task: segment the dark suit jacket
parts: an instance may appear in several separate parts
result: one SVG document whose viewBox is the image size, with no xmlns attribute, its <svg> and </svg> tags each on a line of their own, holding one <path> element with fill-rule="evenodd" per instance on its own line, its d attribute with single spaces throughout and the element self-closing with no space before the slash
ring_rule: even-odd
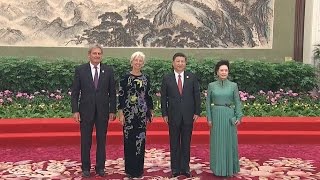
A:
<svg viewBox="0 0 320 180">
<path fill-rule="evenodd" d="M 185 123 L 193 123 L 193 114 L 200 115 L 200 93 L 199 84 L 197 79 L 195 75 L 190 72 L 186 71 L 184 73 L 184 81 L 182 95 L 180 95 L 174 73 L 170 73 L 163 78 L 161 89 L 161 106 L 162 116 L 168 116 L 169 122 L 173 121 L 179 124 L 182 118 Z"/>
<path fill-rule="evenodd" d="M 88 63 L 78 66 L 75 70 L 75 75 L 72 87 L 71 103 L 72 105 L 72 112 L 80 112 L 80 116 L 81 120 L 88 121 L 92 121 L 94 117 L 95 110 L 97 111 L 98 119 L 105 119 L 107 120 L 109 113 L 116 113 L 116 96 L 114 74 L 112 68 L 100 63 L 100 72 L 98 84 L 98 88 L 95 89 L 92 76 L 90 64 Z"/>
</svg>

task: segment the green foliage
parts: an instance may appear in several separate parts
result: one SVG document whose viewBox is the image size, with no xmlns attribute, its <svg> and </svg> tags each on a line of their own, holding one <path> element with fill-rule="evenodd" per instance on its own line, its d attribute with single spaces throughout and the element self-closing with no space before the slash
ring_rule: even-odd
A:
<svg viewBox="0 0 320 180">
<path fill-rule="evenodd" d="M 319 62 L 320 58 L 320 44 L 316 44 L 318 45 L 315 45 L 315 48 L 313 52 L 314 54 L 314 59 L 318 60 Z"/>
<path fill-rule="evenodd" d="M 16 58 L 7 59 L 9 58 L 0 59 L 0 75 L 1 79 L 0 84 L 0 90 L 7 90 L 27 92 L 34 92 L 40 90 L 53 90 L 59 88 L 68 89 L 72 82 L 75 63 L 70 61 L 63 60 L 59 60 L 52 62 L 42 61 L 36 58 L 24 58 L 20 59 Z"/>
<path fill-rule="evenodd" d="M 47 90 L 52 91 L 59 89 L 66 91 L 71 87 L 75 65 L 76 67 L 80 63 L 66 60 L 47 61 L 37 58 L 23 58 L 5 57 L 0 59 L 0 91 L 9 90 L 16 92 L 34 92 L 42 90 Z M 316 85 L 317 80 L 315 70 L 312 66 L 294 62 L 284 63 L 272 63 L 256 61 L 240 61 L 231 62 L 230 69 L 230 79 L 238 83 L 240 90 L 252 93 L 261 90 L 270 90 L 274 91 L 279 89 L 292 90 L 296 92 L 306 92 L 313 89 Z M 195 73 L 199 79 L 201 91 L 206 90 L 208 83 L 215 80 L 214 67 L 216 60 L 211 59 L 199 60 L 190 57 L 187 65 L 187 69 Z M 150 58 L 143 69 L 145 74 L 149 75 L 152 85 L 153 92 L 159 92 L 163 75 L 172 71 L 172 61 L 154 58 Z M 113 67 L 117 82 L 122 75 L 131 70 L 129 60 L 125 58 L 114 58 L 108 57 L 103 62 Z"/>
</svg>

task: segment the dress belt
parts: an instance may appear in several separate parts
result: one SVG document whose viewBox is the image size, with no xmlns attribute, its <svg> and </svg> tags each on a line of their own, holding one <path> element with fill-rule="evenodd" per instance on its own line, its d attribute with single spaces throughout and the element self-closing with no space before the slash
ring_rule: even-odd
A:
<svg viewBox="0 0 320 180">
<path fill-rule="evenodd" d="M 230 104 L 214 104 L 214 106 L 220 106 L 227 107 L 231 108 L 232 105 Z"/>
</svg>

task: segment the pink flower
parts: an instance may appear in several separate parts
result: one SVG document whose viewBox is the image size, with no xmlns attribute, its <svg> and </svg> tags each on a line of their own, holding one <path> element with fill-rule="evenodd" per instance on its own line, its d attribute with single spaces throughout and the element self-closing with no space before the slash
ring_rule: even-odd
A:
<svg viewBox="0 0 320 180">
<path fill-rule="evenodd" d="M 1 104 L 5 101 L 3 99 L 0 99 L 0 104 Z"/>
<path fill-rule="evenodd" d="M 16 96 L 18 98 L 23 96 L 23 94 L 19 92 L 18 92 Z"/>
<path fill-rule="evenodd" d="M 161 93 L 159 92 L 157 92 L 156 95 L 157 97 L 161 97 Z"/>
<path fill-rule="evenodd" d="M 57 95 L 54 97 L 58 100 L 62 99 L 62 96 L 61 95 Z"/>
<path fill-rule="evenodd" d="M 29 98 L 30 100 L 34 98 L 36 96 L 31 95 L 30 97 L 29 95 Z"/>
<path fill-rule="evenodd" d="M 5 90 L 4 93 L 4 95 L 8 95 L 12 93 L 11 91 L 7 90 Z"/>
<path fill-rule="evenodd" d="M 240 91 L 239 90 L 239 94 L 240 98 L 242 98 L 246 97 L 247 93 Z"/>
<path fill-rule="evenodd" d="M 3 92 L 0 92 L 0 97 L 3 97 Z"/>
<path fill-rule="evenodd" d="M 298 93 L 292 93 L 293 98 L 294 97 L 298 96 Z"/>
<path fill-rule="evenodd" d="M 255 96 L 251 95 L 250 94 L 249 99 L 255 99 Z"/>
<path fill-rule="evenodd" d="M 262 90 L 260 90 L 259 92 L 260 94 L 264 94 L 266 93 Z"/>
<path fill-rule="evenodd" d="M 13 101 L 12 98 L 7 98 L 7 101 L 12 102 Z"/>
<path fill-rule="evenodd" d="M 272 91 L 268 91 L 267 94 L 271 96 L 274 94 Z"/>
<path fill-rule="evenodd" d="M 247 97 L 242 97 L 241 99 L 242 101 L 246 101 L 247 99 Z"/>
<path fill-rule="evenodd" d="M 50 96 L 51 97 L 55 97 L 55 94 L 51 93 Z"/>
</svg>

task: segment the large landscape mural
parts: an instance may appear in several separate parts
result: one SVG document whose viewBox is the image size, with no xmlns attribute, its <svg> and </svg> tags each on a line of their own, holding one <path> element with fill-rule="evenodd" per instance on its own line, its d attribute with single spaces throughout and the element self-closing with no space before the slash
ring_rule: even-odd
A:
<svg viewBox="0 0 320 180">
<path fill-rule="evenodd" d="M 186 48 L 252 48 L 265 49 L 272 48 L 274 12 L 274 0 L 22 0 L 0 0 L 0 46 L 17 46 L 82 47 L 94 43 L 99 43 L 106 47 L 149 47 Z"/>
</svg>

